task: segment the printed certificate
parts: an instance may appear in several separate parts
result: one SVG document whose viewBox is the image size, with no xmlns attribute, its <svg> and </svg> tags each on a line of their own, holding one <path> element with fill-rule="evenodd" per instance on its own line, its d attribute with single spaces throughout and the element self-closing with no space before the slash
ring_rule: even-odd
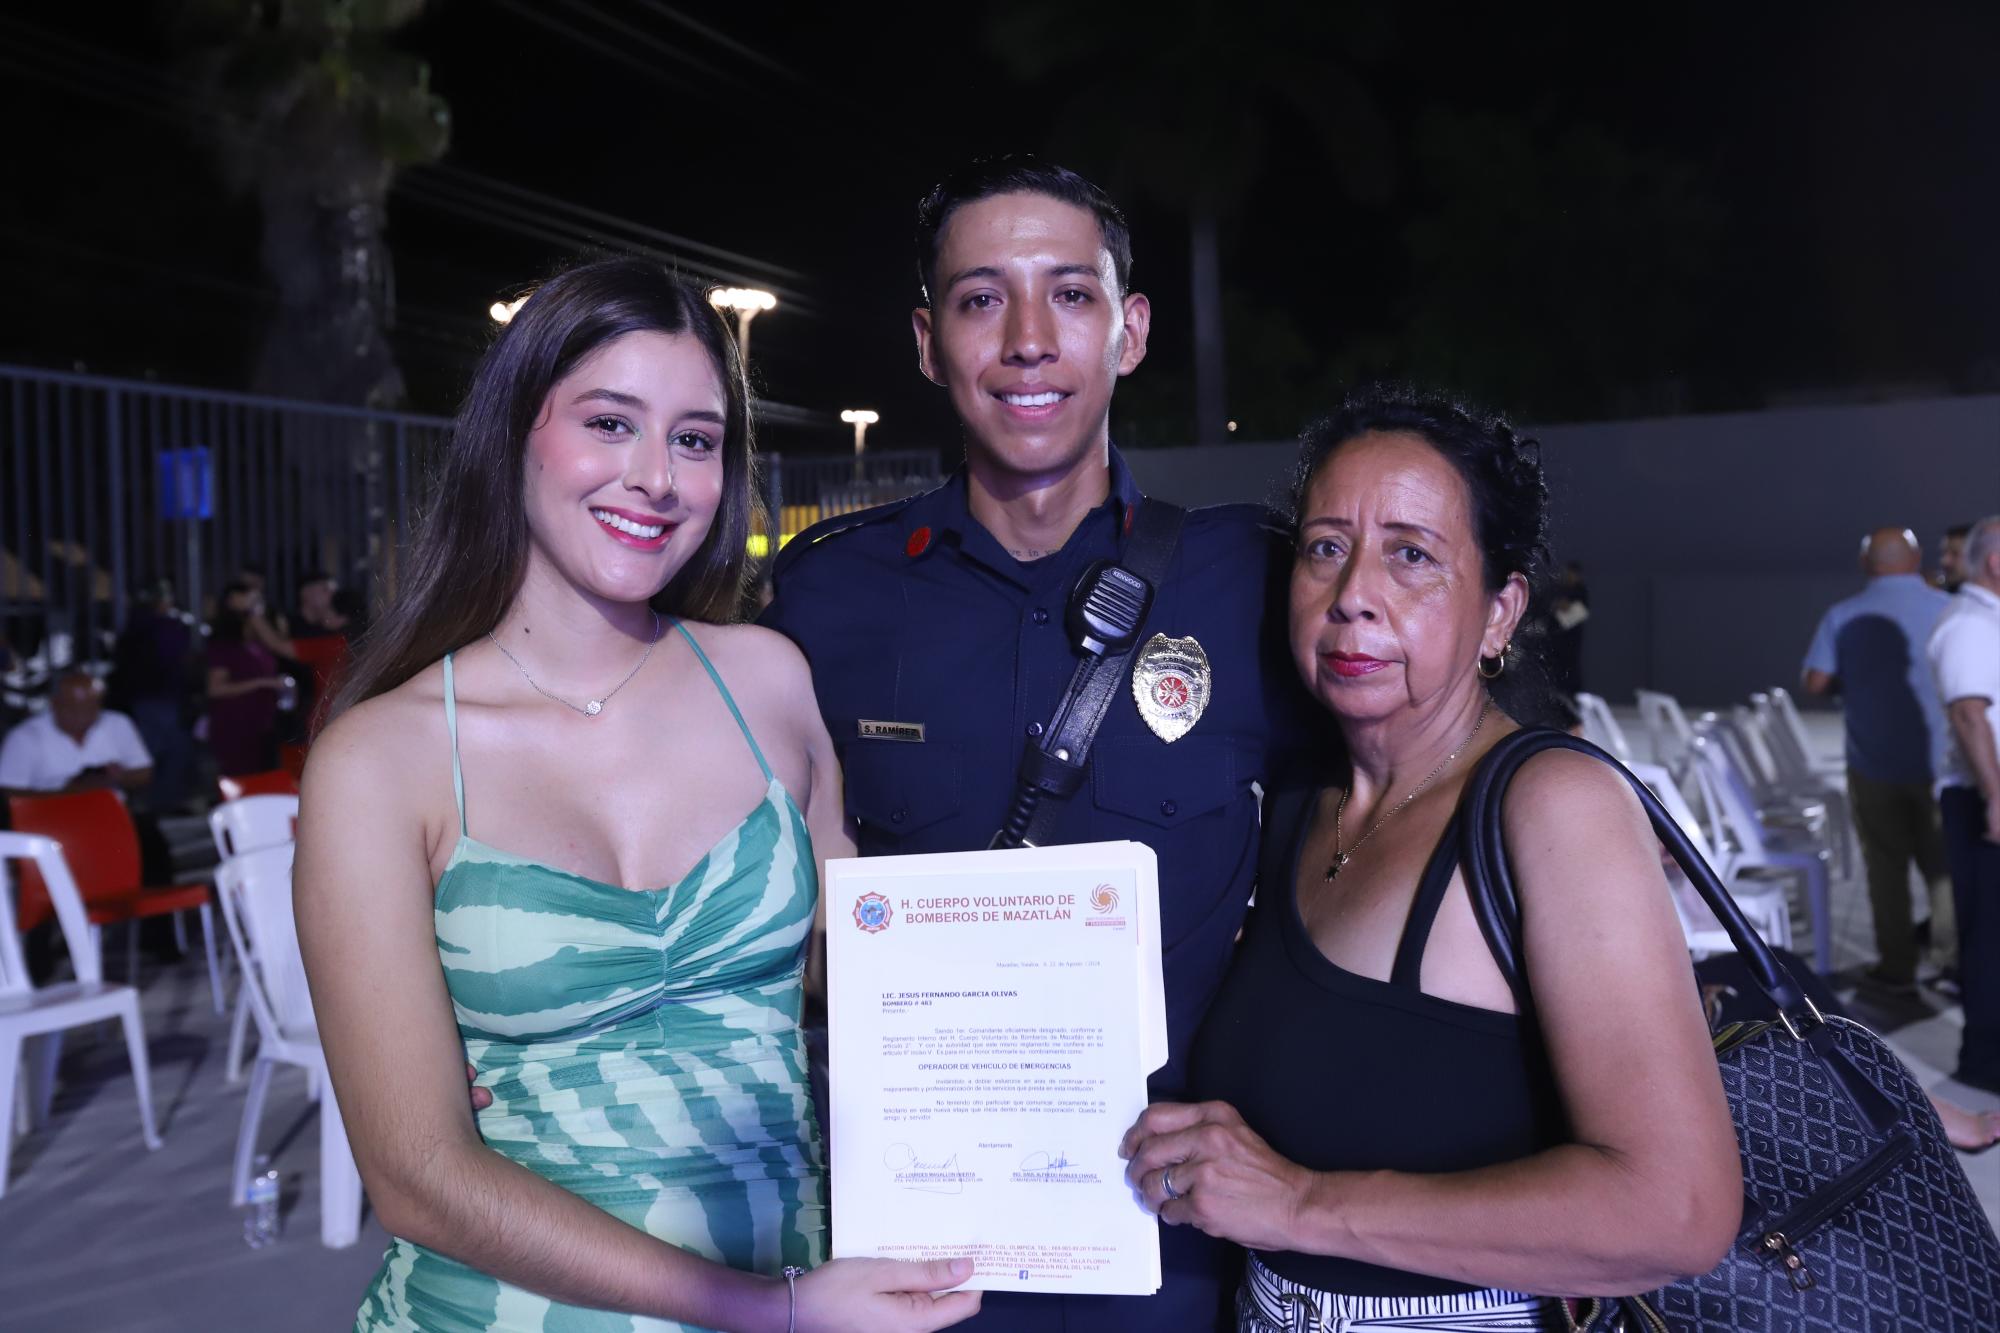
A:
<svg viewBox="0 0 2000 1333">
<path fill-rule="evenodd" d="M 1149 1295 L 1161 1285 L 1157 1223 L 1124 1180 L 1118 1141 L 1146 1104 L 1145 1079 L 1167 1056 L 1155 855 L 1142 844 L 1121 842 L 1047 848 L 831 861 L 827 866 L 832 1254 L 917 1259 L 969 1255 L 976 1261 L 973 1289 Z"/>
</svg>

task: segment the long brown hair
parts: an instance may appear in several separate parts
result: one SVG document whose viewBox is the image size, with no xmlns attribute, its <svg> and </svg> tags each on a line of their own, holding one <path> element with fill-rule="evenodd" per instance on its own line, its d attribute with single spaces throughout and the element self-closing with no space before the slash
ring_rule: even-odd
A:
<svg viewBox="0 0 2000 1333">
<path fill-rule="evenodd" d="M 529 549 L 524 494 L 526 444 L 551 390 L 587 356 L 618 337 L 638 331 L 693 336 L 705 347 L 725 388 L 727 418 L 723 433 L 724 494 L 705 540 L 651 604 L 662 613 L 711 622 L 738 617 L 746 595 L 747 543 L 762 505 L 755 482 L 748 395 L 733 340 L 699 288 L 649 261 L 611 257 L 570 268 L 539 286 L 497 337 L 480 362 L 433 477 L 427 509 L 403 558 L 397 595 L 363 641 L 331 714 L 401 685 L 438 659 L 494 629 L 516 595 L 525 574 Z"/>
</svg>

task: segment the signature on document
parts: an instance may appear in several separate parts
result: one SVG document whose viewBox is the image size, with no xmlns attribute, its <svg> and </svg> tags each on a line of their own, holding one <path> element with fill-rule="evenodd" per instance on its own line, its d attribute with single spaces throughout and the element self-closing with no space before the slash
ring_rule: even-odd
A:
<svg viewBox="0 0 2000 1333">
<path fill-rule="evenodd" d="M 914 1148 L 906 1143 L 895 1143 L 884 1150 L 883 1161 L 899 1187 L 908 1190 L 938 1194 L 961 1194 L 966 1181 L 977 1181 L 976 1173 L 960 1169 L 956 1152 L 940 1159 L 920 1157 Z"/>
</svg>

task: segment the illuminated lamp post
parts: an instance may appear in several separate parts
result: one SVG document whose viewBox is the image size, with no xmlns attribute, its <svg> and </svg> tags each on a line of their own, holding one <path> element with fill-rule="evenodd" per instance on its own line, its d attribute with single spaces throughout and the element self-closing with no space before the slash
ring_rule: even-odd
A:
<svg viewBox="0 0 2000 1333">
<path fill-rule="evenodd" d="M 841 412 L 841 420 L 854 426 L 854 476 L 857 481 L 863 478 L 863 457 L 865 449 L 865 435 L 869 426 L 879 421 L 879 414 L 873 410 L 849 409 Z"/>
<path fill-rule="evenodd" d="M 755 316 L 774 308 L 777 303 L 775 294 L 760 289 L 744 288 L 718 288 L 710 291 L 709 302 L 719 310 L 732 311 L 736 314 L 739 356 L 747 371 L 750 342 L 750 325 Z"/>
</svg>

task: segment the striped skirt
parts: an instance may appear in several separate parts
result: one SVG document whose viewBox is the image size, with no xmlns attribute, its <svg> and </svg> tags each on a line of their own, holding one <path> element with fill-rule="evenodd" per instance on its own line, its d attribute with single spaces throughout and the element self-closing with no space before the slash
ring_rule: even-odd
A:
<svg viewBox="0 0 2000 1333">
<path fill-rule="evenodd" d="M 1357 1297 L 1328 1292 L 1293 1282 L 1270 1271 L 1253 1252 L 1248 1258 L 1244 1282 L 1237 1295 L 1236 1333 L 1347 1333 L 1362 1330 L 1377 1333 L 1563 1333 L 1568 1328 L 1559 1299 L 1495 1290 L 1436 1297 Z"/>
</svg>

